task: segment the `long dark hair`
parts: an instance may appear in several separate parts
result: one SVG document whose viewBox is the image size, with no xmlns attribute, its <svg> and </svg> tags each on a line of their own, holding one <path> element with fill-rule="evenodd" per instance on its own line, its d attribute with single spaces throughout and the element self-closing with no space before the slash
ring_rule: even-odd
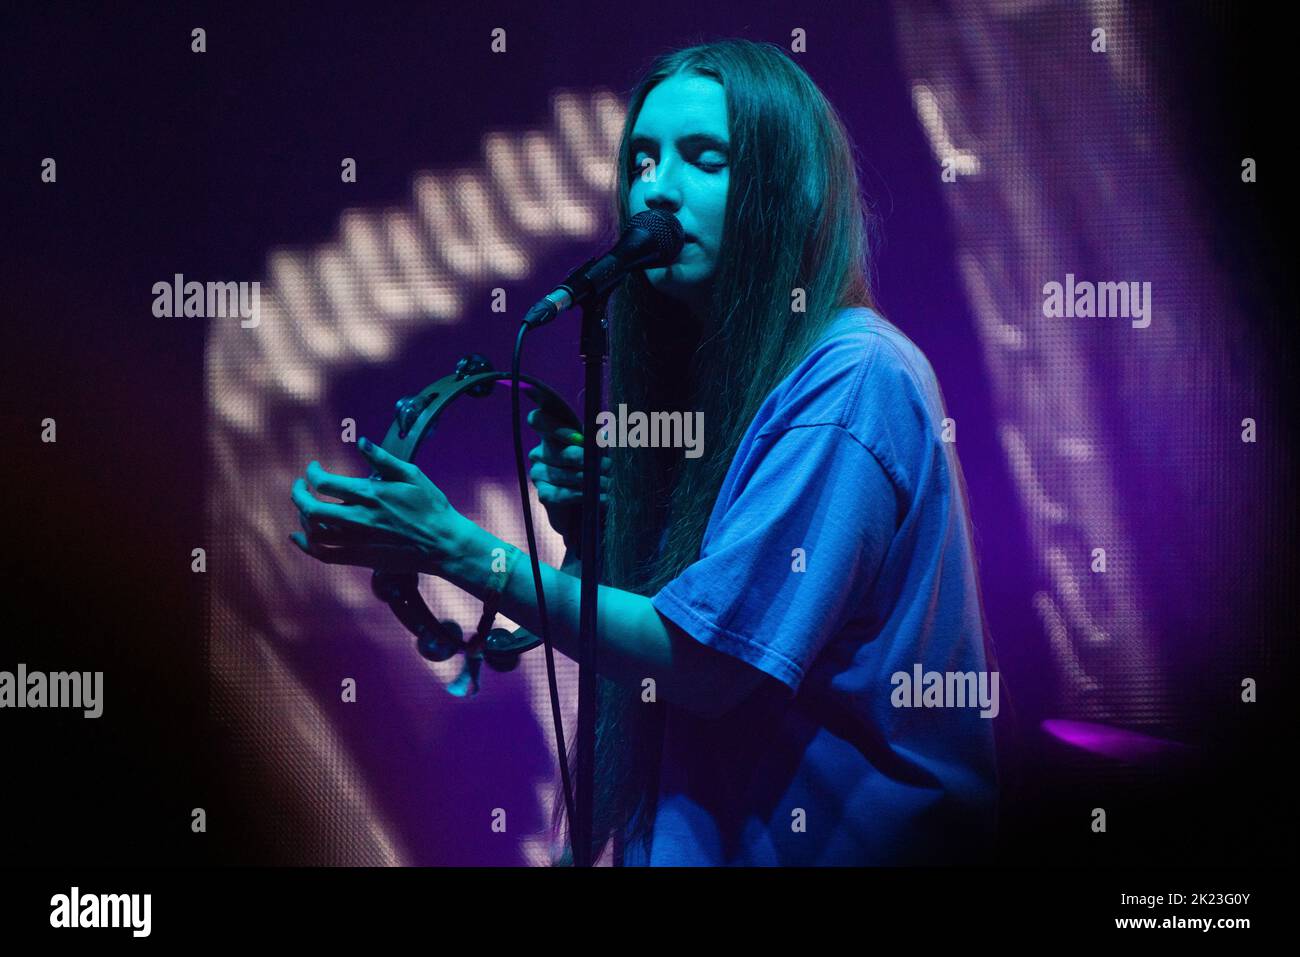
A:
<svg viewBox="0 0 1300 957">
<path fill-rule="evenodd" d="M 628 192 L 636 174 L 628 142 L 646 95 L 660 82 L 680 73 L 708 76 L 723 85 L 727 105 L 730 167 L 723 235 L 708 315 L 693 319 L 686 306 L 657 292 L 639 272 L 618 287 L 609 303 L 610 409 L 624 402 L 629 410 L 703 412 L 705 454 L 687 459 L 681 449 L 610 447 L 613 483 L 603 537 L 604 582 L 615 587 L 651 597 L 697 559 L 708 519 L 736 449 L 765 398 L 809 353 L 843 306 L 875 306 L 871 290 L 870 242 L 874 220 L 861 195 L 855 152 L 839 115 L 805 71 L 775 44 L 726 39 L 669 52 L 657 58 L 632 93 L 620 143 L 614 200 L 619 234 L 629 221 Z M 640 689 L 599 678 L 592 861 L 597 860 L 615 831 L 632 840 L 647 837 L 653 820 L 665 705 L 642 702 Z M 563 799 L 555 800 L 556 842 L 565 832 Z M 576 746 L 567 757 L 576 781 L 579 768 Z"/>
</svg>

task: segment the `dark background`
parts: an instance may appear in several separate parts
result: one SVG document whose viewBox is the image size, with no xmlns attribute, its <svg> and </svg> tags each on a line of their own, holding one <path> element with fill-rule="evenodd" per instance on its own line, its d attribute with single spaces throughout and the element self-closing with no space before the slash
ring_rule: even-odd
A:
<svg viewBox="0 0 1300 957">
<path fill-rule="evenodd" d="M 106 716 L 89 722 L 76 711 L 1 711 L 0 864 L 248 863 L 273 859 L 253 812 L 231 797 L 229 756 L 206 719 L 207 682 L 201 648 L 206 583 L 189 570 L 189 552 L 202 538 L 205 482 L 203 320 L 159 322 L 149 314 L 151 283 L 178 270 L 194 276 L 258 276 L 269 245 L 319 243 L 331 233 L 343 204 L 395 204 L 407 197 L 412 169 L 474 157 L 485 126 L 543 117 L 551 88 L 600 82 L 626 91 L 653 51 L 689 40 L 734 35 L 785 42 L 800 8 L 792 3 L 709 9 L 698 3 L 668 2 L 614 16 L 601 4 L 575 16 L 487 3 L 453 14 L 422 7 L 332 4 L 236 10 L 208 4 L 116 8 L 57 4 L 4 14 L 0 45 L 5 70 L 0 161 L 4 188 L 3 505 L 4 669 L 106 671 Z M 1280 248 L 1290 156 L 1281 139 L 1291 116 L 1290 35 L 1252 5 L 1160 4 L 1162 81 L 1213 229 L 1215 251 L 1258 333 L 1280 403 L 1294 370 L 1292 260 Z M 1126 793 L 1135 822 L 1106 845 L 1041 840 L 1079 807 L 1037 739 L 1024 735 L 1011 766 L 1004 859 L 1009 862 L 1262 863 L 1291 859 L 1295 828 L 1282 797 L 1291 706 L 1266 696 L 1246 720 L 1206 729 L 1205 765 L 1171 772 L 1141 793 Z M 883 310 L 920 318 L 906 330 L 927 347 L 926 315 L 950 315 L 962 296 L 937 180 L 895 59 L 889 8 L 854 4 L 852 30 L 836 42 L 857 55 L 817 66 L 817 79 L 843 112 L 868 163 L 865 185 L 884 221 L 878 264 Z M 1031 566 L 1021 516 L 998 504 L 1009 479 L 992 435 L 966 434 L 962 450 L 986 567 Z M 986 578 L 986 595 L 1019 703 L 1032 715 L 1049 665 L 1023 582 L 1005 574 Z M 1285 674 L 1295 633 L 1294 558 L 1259 569 L 1240 629 L 1258 638 L 1260 669 Z M 469 85 L 491 27 L 509 25 L 516 73 L 539 81 Z M 1244 193 L 1213 186 L 1238 172 L 1242 154 L 1259 157 L 1261 182 Z M 945 357 L 978 352 L 970 323 L 946 329 Z M 190 834 L 189 813 L 197 805 L 225 822 L 220 836 Z M 1294 530 L 1292 503 L 1260 499 L 1249 506 Z M 357 155 L 366 172 L 353 187 L 339 184 L 337 156 Z M 199 24 L 208 30 L 208 53 L 190 54 L 189 30 Z M 38 180 L 43 156 L 58 159 L 57 189 Z M 989 404 L 976 383 L 959 396 L 970 409 Z M 58 421 L 58 444 L 40 443 L 40 421 Z M 928 349 L 946 386 L 952 363 Z M 872 90 L 871 98 L 843 98 L 859 86 Z M 906 215 L 894 215 L 894 196 L 906 197 Z"/>
</svg>

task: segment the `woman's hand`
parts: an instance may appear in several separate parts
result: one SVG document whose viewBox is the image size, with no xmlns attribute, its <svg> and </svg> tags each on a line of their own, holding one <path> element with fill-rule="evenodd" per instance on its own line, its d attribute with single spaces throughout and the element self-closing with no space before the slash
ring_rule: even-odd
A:
<svg viewBox="0 0 1300 957">
<path fill-rule="evenodd" d="M 329 473 L 314 460 L 292 486 L 292 500 L 298 509 L 303 530 L 289 537 L 303 552 L 326 563 L 364 566 L 387 572 L 439 574 L 444 565 L 456 554 L 467 520 L 452 507 L 446 497 L 416 465 L 397 458 L 363 437 L 357 446 L 380 478 L 359 478 Z M 338 503 L 317 500 L 311 491 L 342 500 Z"/>
<path fill-rule="evenodd" d="M 529 475 L 538 492 L 538 499 L 546 510 L 551 525 L 571 549 L 577 544 L 581 534 L 582 472 L 584 450 L 581 442 L 574 444 L 573 439 L 580 434 L 560 424 L 538 408 L 527 415 L 527 423 L 542 436 L 542 442 L 528 453 L 532 463 Z M 600 500 L 602 507 L 607 505 L 611 482 L 612 461 L 609 456 L 601 455 Z"/>
</svg>

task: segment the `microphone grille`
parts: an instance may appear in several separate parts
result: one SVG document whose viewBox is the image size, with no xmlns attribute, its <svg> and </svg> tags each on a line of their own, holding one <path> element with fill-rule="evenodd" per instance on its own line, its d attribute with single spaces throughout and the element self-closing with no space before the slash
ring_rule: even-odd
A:
<svg viewBox="0 0 1300 957">
<path fill-rule="evenodd" d="M 674 216 L 661 210 L 652 209 L 640 212 L 631 218 L 628 226 L 639 227 L 648 232 L 654 245 L 663 257 L 674 258 L 679 254 L 684 242 L 684 230 L 679 220 Z"/>
</svg>

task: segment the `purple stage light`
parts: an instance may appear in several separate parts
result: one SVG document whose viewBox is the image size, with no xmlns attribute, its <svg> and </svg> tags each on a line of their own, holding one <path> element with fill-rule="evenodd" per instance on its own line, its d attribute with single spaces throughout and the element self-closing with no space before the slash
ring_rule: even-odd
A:
<svg viewBox="0 0 1300 957">
<path fill-rule="evenodd" d="M 1128 763 L 1143 763 L 1176 759 L 1187 760 L 1196 753 L 1196 749 L 1184 744 L 1098 723 L 1055 719 L 1048 719 L 1041 723 L 1042 729 L 1050 736 L 1067 744 L 1094 754 Z"/>
</svg>

